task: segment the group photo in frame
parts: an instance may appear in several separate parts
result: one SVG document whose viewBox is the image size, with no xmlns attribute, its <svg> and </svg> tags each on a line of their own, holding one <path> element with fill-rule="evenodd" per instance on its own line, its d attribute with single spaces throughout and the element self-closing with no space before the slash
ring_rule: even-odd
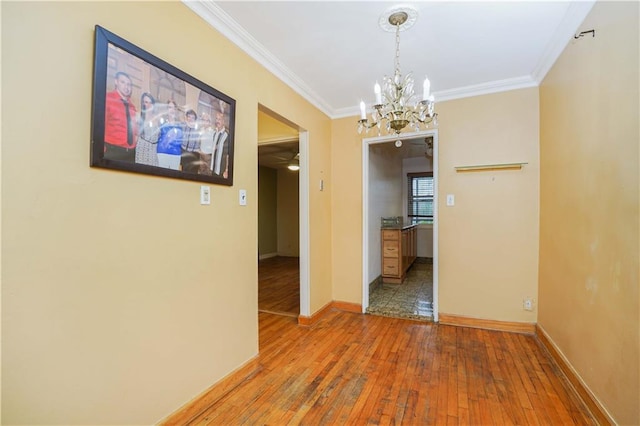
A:
<svg viewBox="0 0 640 426">
<path fill-rule="evenodd" d="M 103 28 L 96 24 L 92 114 L 91 166 L 183 179 L 200 181 L 232 186 L 233 182 L 233 164 L 235 117 L 235 100 L 162 60 Z"/>
</svg>

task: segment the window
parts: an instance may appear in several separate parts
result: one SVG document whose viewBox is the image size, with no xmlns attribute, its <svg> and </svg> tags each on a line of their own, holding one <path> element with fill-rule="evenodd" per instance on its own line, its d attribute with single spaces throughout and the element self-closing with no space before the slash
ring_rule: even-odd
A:
<svg viewBox="0 0 640 426">
<path fill-rule="evenodd" d="M 433 223 L 433 205 L 434 191 L 433 172 L 425 172 L 421 173 L 407 173 L 408 191 L 407 190 L 408 207 L 408 216 L 412 224 L 429 223 Z"/>
</svg>

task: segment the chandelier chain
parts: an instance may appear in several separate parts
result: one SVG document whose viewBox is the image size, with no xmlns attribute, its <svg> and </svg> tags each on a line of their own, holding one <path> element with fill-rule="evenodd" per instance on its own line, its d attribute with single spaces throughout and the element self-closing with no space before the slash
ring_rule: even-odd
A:
<svg viewBox="0 0 640 426">
<path fill-rule="evenodd" d="M 395 74 L 397 75 L 401 75 L 400 68 L 400 51 L 399 53 L 400 45 L 400 25 L 398 22 L 396 25 L 396 44 L 395 65 Z"/>
</svg>

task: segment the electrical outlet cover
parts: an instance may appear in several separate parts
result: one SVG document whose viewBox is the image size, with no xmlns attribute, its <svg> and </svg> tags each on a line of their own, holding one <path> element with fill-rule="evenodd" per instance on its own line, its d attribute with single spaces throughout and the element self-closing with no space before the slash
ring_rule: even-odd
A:
<svg viewBox="0 0 640 426">
<path fill-rule="evenodd" d="M 455 198 L 454 194 L 447 194 L 446 199 L 446 205 L 449 206 L 454 206 L 455 204 Z"/>
<path fill-rule="evenodd" d="M 205 185 L 201 185 L 200 198 L 200 204 L 203 205 L 210 205 L 210 187 Z"/>
</svg>

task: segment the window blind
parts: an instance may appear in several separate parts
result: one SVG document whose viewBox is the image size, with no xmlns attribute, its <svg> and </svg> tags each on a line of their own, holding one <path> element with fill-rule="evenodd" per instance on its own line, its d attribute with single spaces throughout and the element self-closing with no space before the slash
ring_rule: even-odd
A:
<svg viewBox="0 0 640 426">
<path fill-rule="evenodd" d="M 413 224 L 428 222 L 433 221 L 433 205 L 434 191 L 433 172 L 425 172 L 423 173 L 411 173 L 407 174 L 408 192 L 407 190 L 408 210 L 408 216 L 411 220 Z"/>
</svg>

